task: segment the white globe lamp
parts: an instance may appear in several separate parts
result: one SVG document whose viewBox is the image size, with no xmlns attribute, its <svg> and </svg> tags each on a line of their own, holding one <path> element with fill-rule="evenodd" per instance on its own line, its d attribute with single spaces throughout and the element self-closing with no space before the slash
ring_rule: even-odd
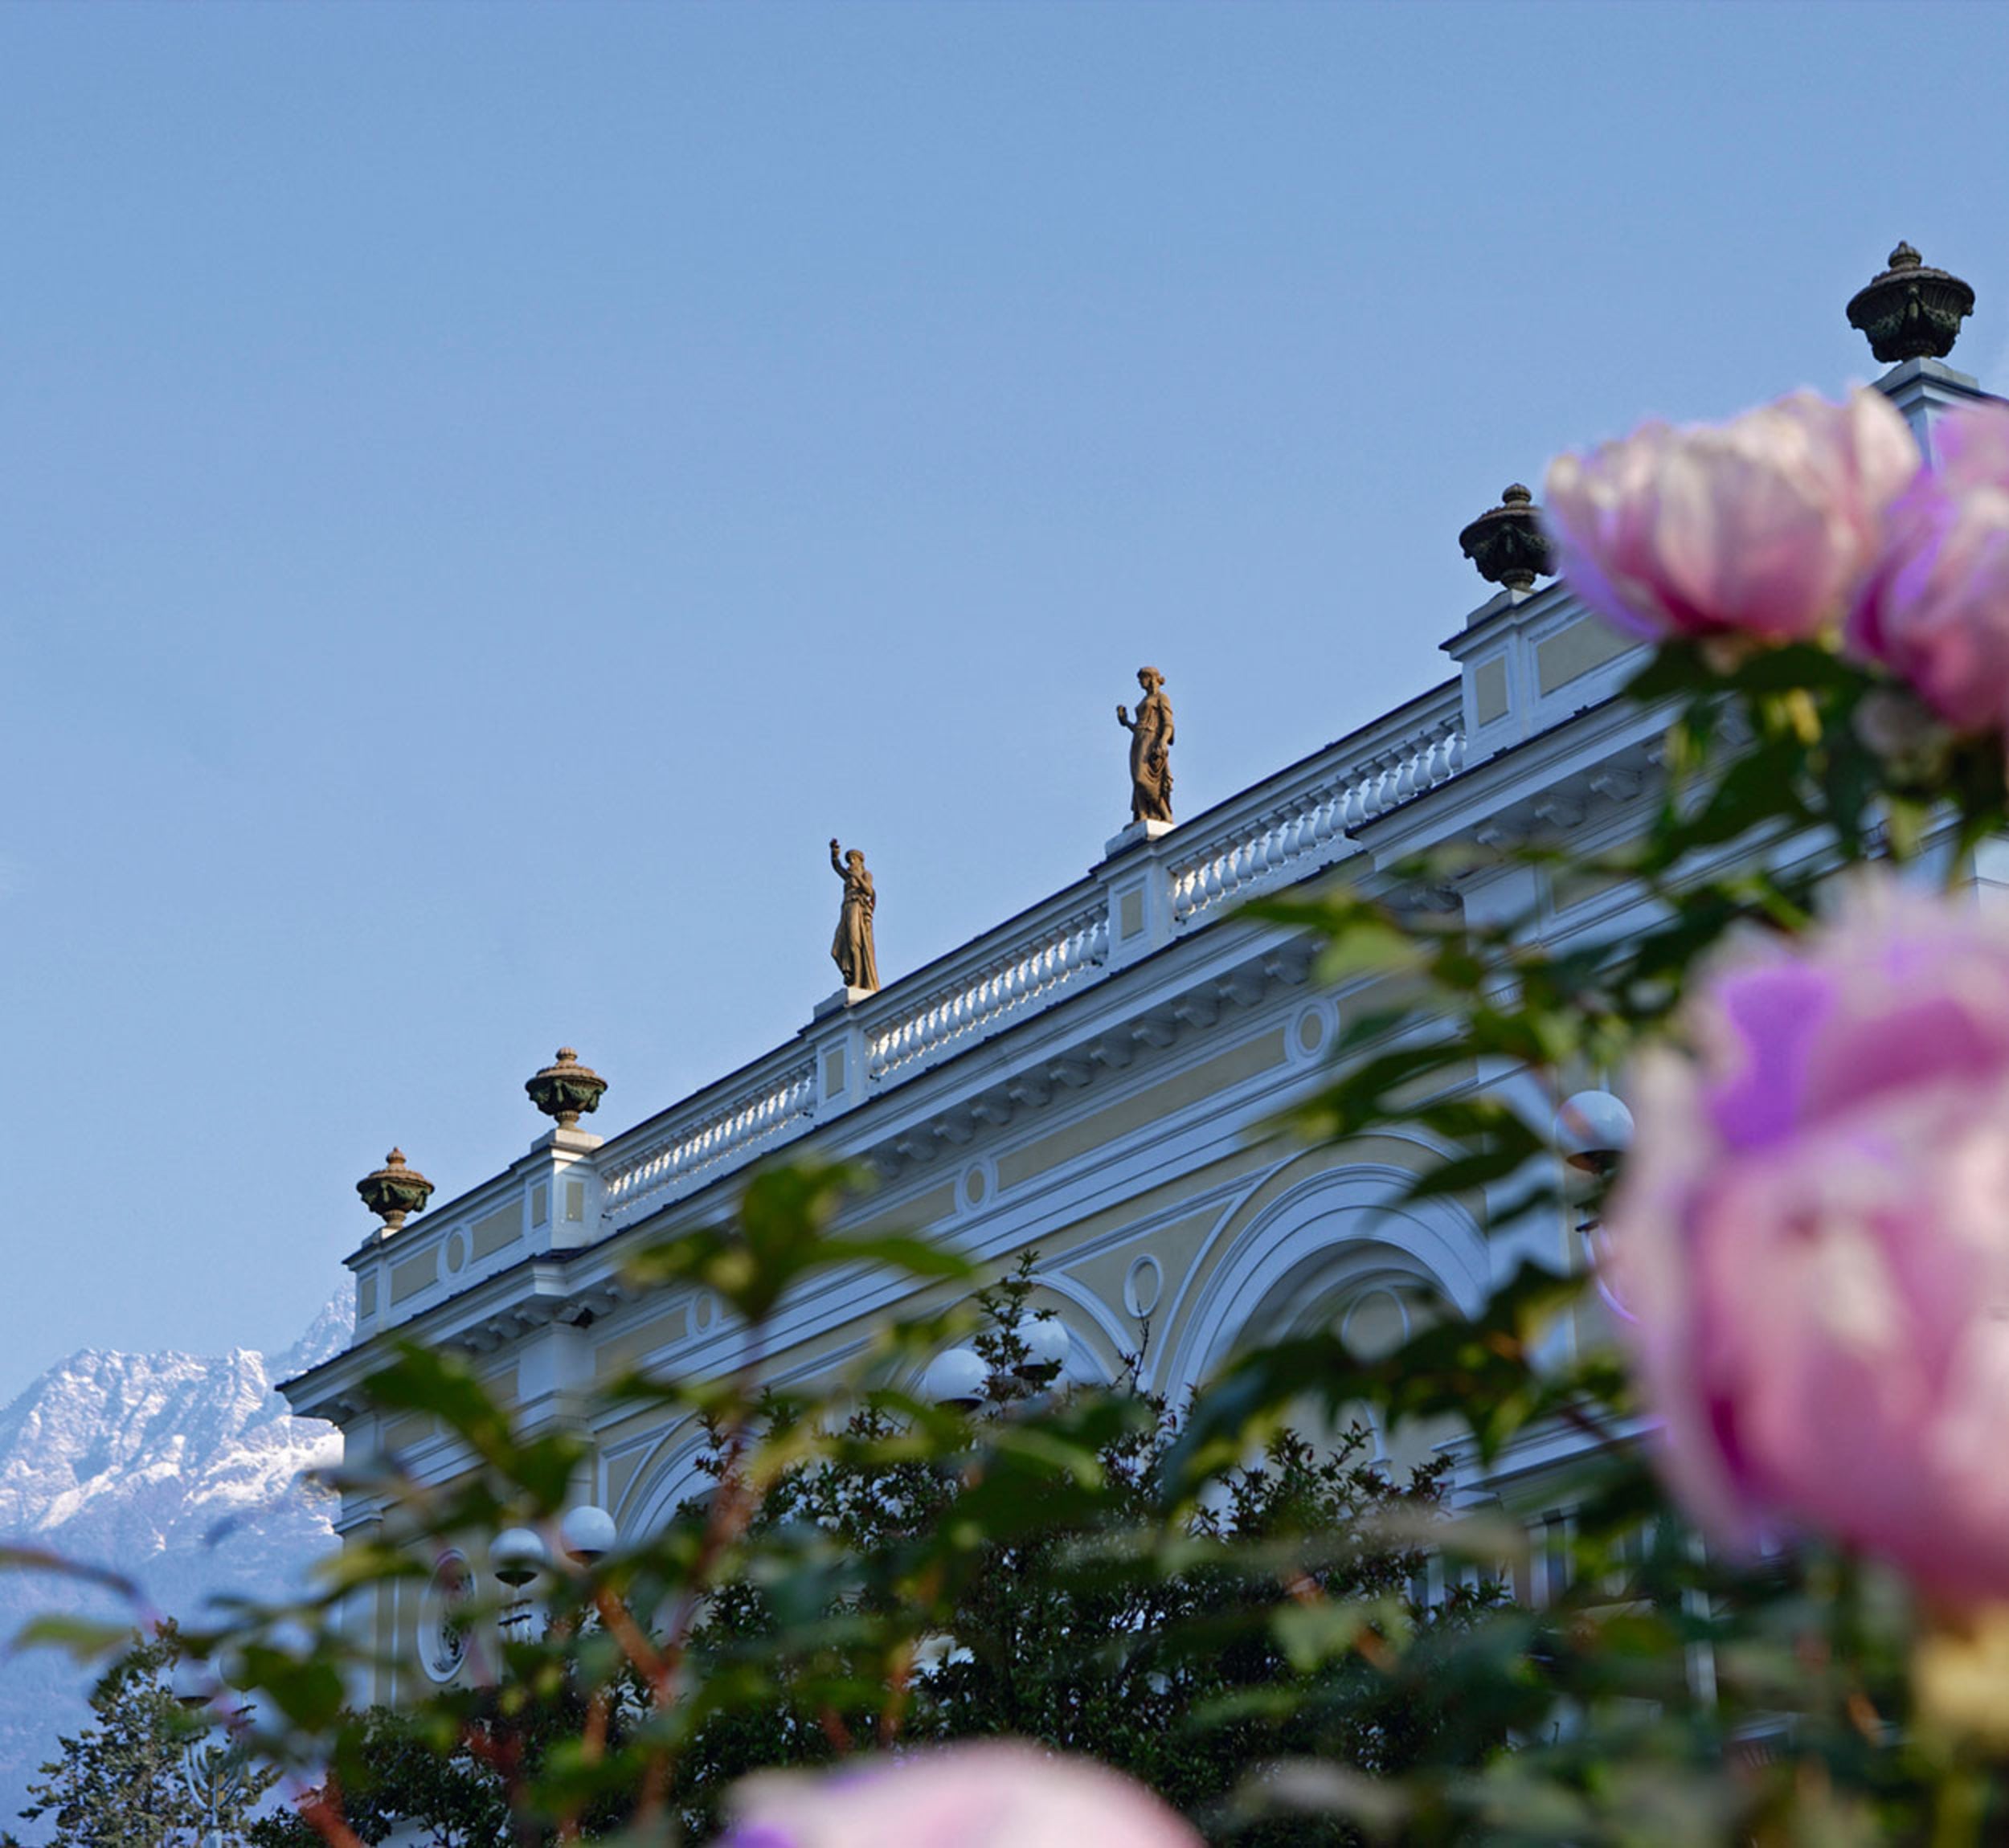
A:
<svg viewBox="0 0 2009 1848">
<path fill-rule="evenodd" d="M 171 1670 L 171 1687 L 174 1698 L 182 1707 L 192 1711 L 207 1705 L 215 1694 L 216 1684 L 206 1663 L 184 1655 L 175 1659 Z"/>
<path fill-rule="evenodd" d="M 1610 1174 L 1631 1145 L 1634 1126 L 1631 1112 L 1619 1098 L 1606 1090 L 1585 1090 L 1569 1097 L 1557 1110 L 1554 1138 L 1568 1165 L 1583 1171 L 1600 1175 Z"/>
<path fill-rule="evenodd" d="M 1027 1352 L 1019 1371 L 1046 1379 L 1055 1376 L 1063 1368 L 1071 1352 L 1072 1341 L 1067 1327 L 1058 1315 L 1026 1319 L 1019 1324 L 1017 1332 Z"/>
<path fill-rule="evenodd" d="M 491 1570 L 499 1581 L 515 1590 L 531 1582 L 548 1564 L 548 1552 L 542 1537 L 531 1528 L 521 1527 L 508 1529 L 497 1535 L 488 1551 Z"/>
<path fill-rule="evenodd" d="M 613 1550 L 619 1535 L 612 1515 L 600 1507 L 587 1503 L 567 1512 L 560 1524 L 560 1542 L 567 1555 L 579 1564 L 590 1565 Z"/>
<path fill-rule="evenodd" d="M 945 1351 L 929 1364 L 920 1380 L 920 1395 L 935 1403 L 971 1411 L 983 1402 L 988 1379 L 988 1369 L 981 1357 L 971 1348 L 956 1347 Z"/>
</svg>

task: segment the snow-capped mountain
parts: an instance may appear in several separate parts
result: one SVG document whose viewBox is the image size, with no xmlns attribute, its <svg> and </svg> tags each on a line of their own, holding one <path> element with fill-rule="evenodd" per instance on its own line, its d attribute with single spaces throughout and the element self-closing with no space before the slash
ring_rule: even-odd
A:
<svg viewBox="0 0 2009 1848">
<path fill-rule="evenodd" d="M 268 1355 L 243 1348 L 221 1357 L 81 1351 L 56 1365 L 0 1413 L 0 1542 L 45 1547 L 80 1562 L 108 1566 L 138 1580 L 150 1605 L 162 1613 L 196 1615 L 210 1594 L 226 1590 L 274 1597 L 300 1585 L 305 1565 L 332 1546 L 332 1497 L 301 1481 L 302 1470 L 338 1462 L 341 1441 L 331 1425 L 293 1417 L 272 1386 L 346 1347 L 352 1327 L 346 1302 L 330 1302 L 292 1348 Z M 30 1780 L 55 1752 L 58 1736 L 88 1721 L 82 1693 L 88 1682 L 62 1654 L 39 1650 L 0 1654 L 0 1830 L 13 1826 Z M 0 1649 L 31 1615 L 53 1609 L 121 1615 L 113 1600 L 40 1573 L 0 1572 Z"/>
</svg>

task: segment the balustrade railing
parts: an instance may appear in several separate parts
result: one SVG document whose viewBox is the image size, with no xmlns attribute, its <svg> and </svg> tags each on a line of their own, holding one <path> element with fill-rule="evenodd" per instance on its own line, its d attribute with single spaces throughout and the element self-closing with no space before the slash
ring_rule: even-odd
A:
<svg viewBox="0 0 2009 1848">
<path fill-rule="evenodd" d="M 1348 832 L 1455 775 L 1463 766 L 1465 746 L 1457 689 L 1454 686 L 1400 730 L 1385 741 L 1369 740 L 1334 763 L 1314 763 L 1297 789 L 1274 793 L 1270 801 L 1227 819 L 1172 865 L 1171 874 L 1173 917 L 1179 925 L 1220 906 L 1249 897 L 1266 887 L 1300 877 L 1344 853 Z"/>
<path fill-rule="evenodd" d="M 869 1026 L 869 1073 L 877 1080 L 909 1069 L 963 1042 L 987 1035 L 1037 1003 L 1044 1002 L 1099 965 L 1107 952 L 1107 900 L 1099 892 L 1093 902 L 1007 946 L 928 993 L 893 1018 Z"/>
<path fill-rule="evenodd" d="M 666 1196 L 724 1164 L 737 1166 L 796 1125 L 805 1125 L 812 1116 L 816 1089 L 813 1063 L 806 1058 L 777 1073 L 771 1074 L 722 1105 L 706 1110 L 700 1099 L 694 1116 L 665 1125 L 660 1135 L 620 1151 L 603 1169 L 603 1208 L 608 1218 L 617 1221 L 631 1218 L 641 1207 L 667 1204 Z"/>
<path fill-rule="evenodd" d="M 1183 828 L 1169 844 L 1180 849 L 1166 869 L 1174 925 L 1181 926 L 1275 885 L 1303 877 L 1348 852 L 1348 832 L 1456 775 L 1465 758 L 1456 685 L 1438 689 Z M 1075 888 L 912 978 L 919 992 L 909 1001 L 902 983 L 856 1005 L 848 1016 L 863 1038 L 868 1081 L 876 1086 L 902 1081 L 1099 978 L 1110 952 L 1109 892 L 1101 882 Z M 721 1087 L 610 1143 L 601 1154 L 604 1211 L 611 1223 L 623 1223 L 803 1132 L 816 1118 L 818 1073 L 809 1051 L 776 1053 L 734 1090 Z"/>
</svg>

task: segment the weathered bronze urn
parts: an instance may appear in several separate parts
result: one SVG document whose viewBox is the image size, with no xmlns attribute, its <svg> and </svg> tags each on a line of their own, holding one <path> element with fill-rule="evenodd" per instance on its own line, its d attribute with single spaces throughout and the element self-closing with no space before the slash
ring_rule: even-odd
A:
<svg viewBox="0 0 2009 1848">
<path fill-rule="evenodd" d="M 387 1157 L 386 1165 L 357 1183 L 355 1188 L 367 1208 L 382 1218 L 386 1233 L 398 1230 L 410 1215 L 423 1212 L 435 1184 L 407 1164 L 401 1150 L 394 1147 Z"/>
<path fill-rule="evenodd" d="M 559 1049 L 554 1063 L 542 1069 L 526 1082 L 525 1089 L 536 1108 L 564 1128 L 575 1128 L 581 1114 L 594 1112 L 608 1086 L 606 1080 L 578 1062 L 575 1049 L 567 1047 Z"/>
<path fill-rule="evenodd" d="M 1846 309 L 1849 322 L 1868 336 L 1876 358 L 1888 364 L 1922 356 L 1943 359 L 1954 345 L 1961 320 L 1973 312 L 1975 292 L 1966 282 L 1947 272 L 1925 265 L 1917 250 L 1902 241 L 1889 256 L 1888 268 L 1851 297 Z"/>
<path fill-rule="evenodd" d="M 1459 535 L 1461 549 L 1487 582 L 1523 592 L 1532 590 L 1536 576 L 1551 574 L 1554 569 L 1549 543 L 1528 488 L 1515 482 L 1504 489 L 1501 503 L 1465 526 Z"/>
</svg>

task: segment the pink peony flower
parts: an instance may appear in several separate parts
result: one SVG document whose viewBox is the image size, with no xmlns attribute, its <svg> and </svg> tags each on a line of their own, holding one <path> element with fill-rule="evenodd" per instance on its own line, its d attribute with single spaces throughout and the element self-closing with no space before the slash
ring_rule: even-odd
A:
<svg viewBox="0 0 2009 1848">
<path fill-rule="evenodd" d="M 1642 1062 L 1635 1095 L 1637 1140 L 1607 1219 L 1644 1389 L 1661 1420 L 1665 1471 L 1694 1517 L 1719 1539 L 1747 1546 L 1770 1523 L 1823 1531 L 1896 1562 L 1927 1592 L 1957 1601 L 2009 1597 L 2009 923 L 1955 902 L 1920 897 L 1887 881 L 1852 887 L 1836 920 L 1794 948 L 1770 947 L 1718 971 L 1688 1004 L 1696 1057 L 1663 1051 Z"/>
<path fill-rule="evenodd" d="M 830 1772 L 775 1772 L 757 1774 L 739 1786 L 734 1797 L 735 1826 L 720 1848 L 1018 1848 L 1026 1843 L 1088 1844 L 1093 1848 L 1201 1848 L 1201 1837 L 1149 1791 L 1094 1761 L 1051 1753 L 1021 1741 L 991 1740 L 918 1752 Z"/>
<path fill-rule="evenodd" d="M 2009 405 L 1988 403 L 1955 412 L 1935 432 L 1941 459 L 1922 471 L 1887 511 L 1883 551 L 1856 599 L 1847 626 L 1847 642 L 1852 652 L 1888 666 L 1946 722 L 1963 730 L 1998 730 L 2009 725 Z"/>
<path fill-rule="evenodd" d="M 1745 636 L 1775 643 L 1815 639 L 1841 624 L 1858 582 L 1876 555 L 1882 511 L 1918 469 L 1919 451 L 1903 418 L 1879 393 L 1858 389 L 1840 406 L 1801 392 L 1717 427 L 1676 430 L 1655 422 L 1585 458 L 1565 454 L 1549 468 L 1545 517 L 1557 547 L 1559 570 L 1586 603 L 1621 628 L 1644 638 Z"/>
</svg>

